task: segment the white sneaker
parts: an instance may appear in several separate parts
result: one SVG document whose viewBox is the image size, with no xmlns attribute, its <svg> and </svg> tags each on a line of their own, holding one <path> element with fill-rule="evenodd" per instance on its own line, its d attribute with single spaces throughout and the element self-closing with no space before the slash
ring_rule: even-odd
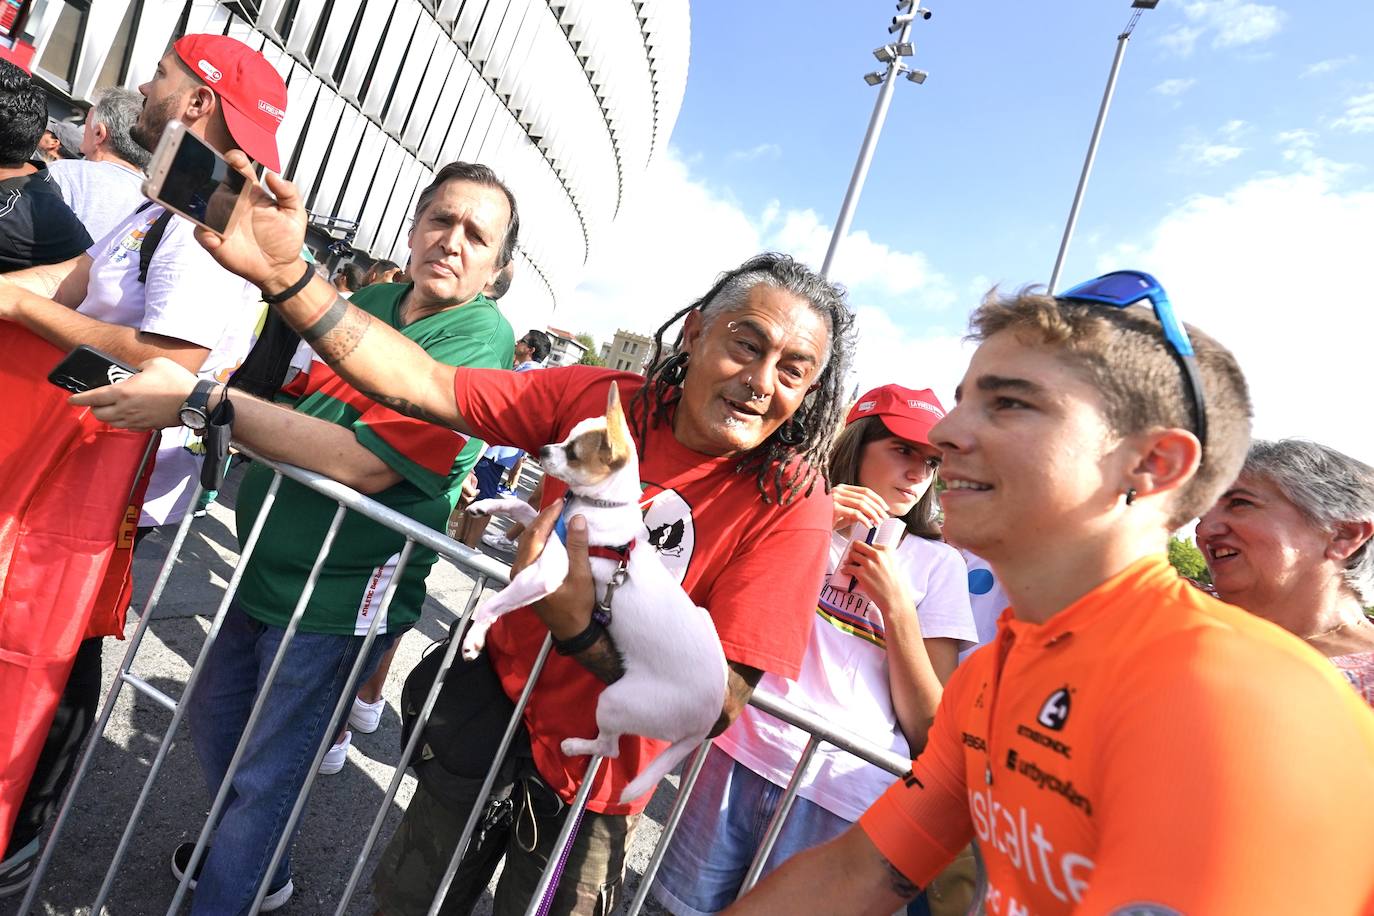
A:
<svg viewBox="0 0 1374 916">
<path fill-rule="evenodd" d="M 338 773 L 343 767 L 346 761 L 348 750 L 351 744 L 351 731 L 345 730 L 342 742 L 333 745 L 323 758 L 320 764 L 318 772 L 322 775 L 330 775 Z"/>
<path fill-rule="evenodd" d="M 374 703 L 367 703 L 355 696 L 348 720 L 349 725 L 359 733 L 370 734 L 376 731 L 386 705 L 385 698 L 380 698 Z"/>
<path fill-rule="evenodd" d="M 497 549 L 512 549 L 516 546 L 516 542 L 507 538 L 504 533 L 488 532 L 481 537 L 481 541 L 488 546 Z"/>
</svg>

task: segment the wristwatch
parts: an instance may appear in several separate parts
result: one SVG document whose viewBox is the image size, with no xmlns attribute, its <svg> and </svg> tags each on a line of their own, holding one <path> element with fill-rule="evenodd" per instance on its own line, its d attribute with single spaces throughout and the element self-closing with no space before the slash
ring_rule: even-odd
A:
<svg viewBox="0 0 1374 916">
<path fill-rule="evenodd" d="M 215 389 L 217 383 L 207 379 L 202 379 L 197 381 L 196 385 L 179 410 L 179 418 L 181 425 L 197 432 L 205 430 L 208 425 L 208 403 L 211 392 Z"/>
</svg>

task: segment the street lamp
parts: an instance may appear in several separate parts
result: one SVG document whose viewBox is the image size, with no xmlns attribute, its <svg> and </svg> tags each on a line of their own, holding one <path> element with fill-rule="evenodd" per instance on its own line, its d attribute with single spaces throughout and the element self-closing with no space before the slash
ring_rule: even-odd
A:
<svg viewBox="0 0 1374 916">
<path fill-rule="evenodd" d="M 931 10 L 920 8 L 918 0 L 898 0 L 896 7 L 898 15 L 894 16 L 888 29 L 889 34 L 900 33 L 895 40 L 872 51 L 876 59 L 887 65 L 886 69 L 867 73 L 863 78 L 868 85 L 881 87 L 820 271 L 822 276 L 828 276 L 841 241 L 847 233 L 869 168 L 878 137 L 884 123 L 897 77 L 901 75 L 913 83 L 922 84 L 927 77 L 926 71 L 910 69 L 901 58 L 914 56 L 915 48 L 910 39 L 911 26 L 916 19 L 929 20 L 932 15 Z"/>
<path fill-rule="evenodd" d="M 1157 6 L 1159 0 L 1132 0 L 1133 13 L 1125 28 L 1118 37 L 1117 47 L 1074 197 L 1046 292 L 1052 295 L 1058 282 L 1074 230 L 1114 91 L 1127 43 L 1143 11 L 1153 9 Z"/>
</svg>

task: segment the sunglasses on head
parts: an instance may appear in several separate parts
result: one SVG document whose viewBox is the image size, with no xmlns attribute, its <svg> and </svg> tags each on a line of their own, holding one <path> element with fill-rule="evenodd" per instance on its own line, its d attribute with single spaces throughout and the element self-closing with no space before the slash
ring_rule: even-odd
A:
<svg viewBox="0 0 1374 916">
<path fill-rule="evenodd" d="M 1183 324 L 1179 321 L 1163 288 L 1153 276 L 1142 271 L 1124 270 L 1105 274 L 1055 295 L 1056 300 L 1106 305 L 1118 308 L 1126 308 L 1144 299 L 1148 299 L 1161 326 L 1166 343 L 1182 368 L 1185 384 L 1193 405 L 1197 438 L 1204 448 L 1206 444 L 1206 418 L 1203 386 L 1194 350 Z"/>
</svg>

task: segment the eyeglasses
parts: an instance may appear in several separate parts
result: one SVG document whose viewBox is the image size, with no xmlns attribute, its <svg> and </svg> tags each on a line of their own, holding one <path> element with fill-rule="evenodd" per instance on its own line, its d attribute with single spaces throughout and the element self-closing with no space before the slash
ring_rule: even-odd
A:
<svg viewBox="0 0 1374 916">
<path fill-rule="evenodd" d="M 1205 449 L 1207 428 L 1203 385 L 1194 350 L 1183 324 L 1179 321 L 1163 288 L 1153 276 L 1142 271 L 1125 270 L 1105 274 L 1054 296 L 1057 300 L 1086 302 L 1124 308 L 1148 298 L 1161 326 L 1166 343 L 1182 369 L 1185 383 L 1193 405 L 1196 435 Z"/>
</svg>

